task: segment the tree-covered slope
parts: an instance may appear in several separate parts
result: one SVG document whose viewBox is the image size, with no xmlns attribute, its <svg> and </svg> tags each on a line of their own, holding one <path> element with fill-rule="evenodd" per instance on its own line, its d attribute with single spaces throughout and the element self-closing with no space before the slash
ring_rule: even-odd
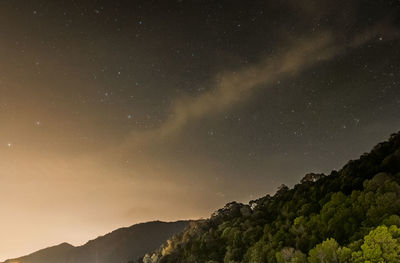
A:
<svg viewBox="0 0 400 263">
<path fill-rule="evenodd" d="M 314 174 L 306 175 L 301 182 L 290 189 L 283 184 L 274 196 L 267 195 L 246 205 L 233 202 L 213 214 L 210 219 L 194 222 L 181 234 L 173 237 L 156 252 L 145 256 L 142 262 L 173 263 L 219 263 L 250 262 L 254 263 L 309 262 L 314 263 L 321 262 L 400 262 L 400 199 L 400 133 L 392 135 L 388 141 L 378 144 L 370 153 L 362 155 L 358 160 L 348 162 L 340 171 L 333 171 L 330 175 Z"/>
</svg>

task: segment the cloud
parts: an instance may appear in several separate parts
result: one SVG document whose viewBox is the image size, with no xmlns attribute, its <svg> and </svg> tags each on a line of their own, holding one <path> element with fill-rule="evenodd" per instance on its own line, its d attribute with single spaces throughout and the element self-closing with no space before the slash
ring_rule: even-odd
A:
<svg viewBox="0 0 400 263">
<path fill-rule="evenodd" d="M 331 59 L 349 49 L 358 47 L 374 39 L 378 39 L 378 35 L 382 35 L 383 26 L 378 25 L 355 36 L 347 42 L 340 41 L 329 31 L 303 38 L 289 41 L 278 53 L 273 56 L 263 59 L 257 64 L 246 67 L 234 72 L 223 72 L 216 75 L 214 81 L 214 87 L 199 96 L 193 97 L 187 96 L 177 98 L 170 111 L 170 117 L 163 123 L 159 127 L 139 132 L 135 131 L 130 134 L 124 144 L 127 147 L 144 144 L 179 134 L 190 122 L 224 111 L 240 103 L 249 99 L 257 88 L 267 88 L 273 83 L 283 78 L 292 76 L 323 61 Z M 383 33 L 393 36 L 394 35 L 392 31 Z"/>
</svg>

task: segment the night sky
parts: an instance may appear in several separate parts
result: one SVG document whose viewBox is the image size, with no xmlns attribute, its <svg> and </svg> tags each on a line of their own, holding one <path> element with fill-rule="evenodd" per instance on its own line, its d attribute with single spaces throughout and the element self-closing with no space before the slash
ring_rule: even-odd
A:
<svg viewBox="0 0 400 263">
<path fill-rule="evenodd" d="M 77 245 L 119 227 L 150 220 L 171 220 L 206 217 L 229 201 L 247 202 L 268 193 L 273 194 L 282 183 L 292 186 L 308 172 L 329 172 L 356 158 L 400 128 L 400 0 L 372 0 L 330 1 L 326 0 L 238 1 L 160 1 L 102 1 L 0 0 L 0 259 L 14 257 L 65 241 Z"/>
</svg>

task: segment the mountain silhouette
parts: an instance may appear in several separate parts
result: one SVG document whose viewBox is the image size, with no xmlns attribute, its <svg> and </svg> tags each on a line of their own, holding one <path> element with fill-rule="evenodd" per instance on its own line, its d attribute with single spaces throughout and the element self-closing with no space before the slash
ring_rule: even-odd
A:
<svg viewBox="0 0 400 263">
<path fill-rule="evenodd" d="M 110 233 L 92 240 L 81 246 L 76 247 L 66 243 L 40 250 L 29 255 L 14 259 L 8 259 L 2 263 L 115 263 L 126 262 L 133 260 L 142 256 L 146 253 L 154 250 L 169 238 L 178 233 L 182 232 L 189 223 L 189 221 L 166 222 L 155 221 L 144 223 L 136 224 L 132 226 L 118 229 Z"/>
</svg>

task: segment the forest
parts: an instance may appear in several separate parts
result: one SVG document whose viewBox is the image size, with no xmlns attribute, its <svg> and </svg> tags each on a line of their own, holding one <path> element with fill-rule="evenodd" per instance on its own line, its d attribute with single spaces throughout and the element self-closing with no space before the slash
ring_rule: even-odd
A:
<svg viewBox="0 0 400 263">
<path fill-rule="evenodd" d="M 183 233 L 176 235 L 167 241 L 160 249 L 141 258 L 138 262 L 149 263 L 260 263 L 264 262 L 275 263 L 317 263 L 400 262 L 400 132 L 391 135 L 389 140 L 375 146 L 370 153 L 365 153 L 357 160 L 350 160 L 340 171 L 332 171 L 329 175 L 309 173 L 300 182 L 291 189 L 283 184 L 273 196 L 268 195 L 245 204 L 232 202 L 215 212 L 209 219 L 192 222 Z"/>
</svg>

